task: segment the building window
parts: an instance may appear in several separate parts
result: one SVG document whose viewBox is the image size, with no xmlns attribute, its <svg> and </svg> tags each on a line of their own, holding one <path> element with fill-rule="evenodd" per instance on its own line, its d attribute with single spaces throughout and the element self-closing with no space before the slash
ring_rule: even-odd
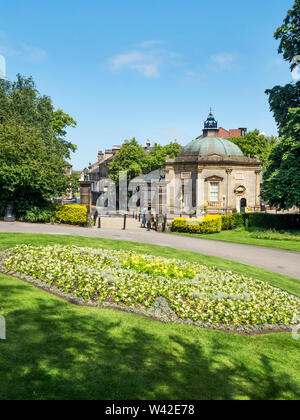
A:
<svg viewBox="0 0 300 420">
<path fill-rule="evenodd" d="M 213 202 L 218 202 L 219 200 L 219 182 L 211 182 L 210 185 L 210 201 Z"/>
</svg>

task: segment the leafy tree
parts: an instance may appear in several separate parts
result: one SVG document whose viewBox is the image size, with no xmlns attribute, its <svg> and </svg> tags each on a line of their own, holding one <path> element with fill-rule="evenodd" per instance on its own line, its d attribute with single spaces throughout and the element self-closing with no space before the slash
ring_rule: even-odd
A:
<svg viewBox="0 0 300 420">
<path fill-rule="evenodd" d="M 300 108 L 289 109 L 289 122 L 281 131 L 282 137 L 271 153 L 270 159 L 270 163 L 264 176 L 265 181 L 264 186 L 264 196 L 271 206 L 278 206 L 282 209 L 288 209 L 294 206 L 300 207 Z"/>
<path fill-rule="evenodd" d="M 276 137 L 267 138 L 256 129 L 256 130 L 248 133 L 244 136 L 236 137 L 229 139 L 234 143 L 241 149 L 245 156 L 251 155 L 250 157 L 258 156 L 263 163 L 266 164 L 272 149 L 276 143 Z"/>
<path fill-rule="evenodd" d="M 80 187 L 79 178 L 80 180 L 80 172 L 73 171 L 71 175 L 70 176 L 70 188 L 72 192 L 72 194 L 76 194 L 78 191 Z"/>
<path fill-rule="evenodd" d="M 54 195 L 58 195 L 67 190 L 69 181 L 65 173 L 65 159 L 57 154 L 57 150 L 54 145 L 50 145 L 44 142 L 42 132 L 34 127 L 24 127 L 15 123 L 10 122 L 6 124 L 0 124 L 0 171 L 1 199 L 7 201 L 18 203 L 22 199 L 26 198 L 30 201 L 36 202 L 46 200 Z"/>
<path fill-rule="evenodd" d="M 293 84 L 291 83 L 284 86 L 276 86 L 272 89 L 265 90 L 269 96 L 269 100 L 270 108 L 273 113 L 275 119 L 279 129 L 283 127 L 287 124 L 289 120 L 289 116 L 288 112 L 289 108 L 295 108 L 300 106 L 300 81 Z"/>
<path fill-rule="evenodd" d="M 115 157 L 112 162 L 108 164 L 109 170 L 109 176 L 118 186 L 119 178 L 119 173 L 123 171 L 127 171 L 127 175 L 128 181 L 141 174 L 144 173 L 147 167 L 147 155 L 143 147 L 139 145 L 139 144 L 134 137 L 130 142 L 123 144 L 120 150 Z"/>
<path fill-rule="evenodd" d="M 290 63 L 292 71 L 299 63 L 294 59 L 298 56 L 300 56 L 300 0 L 295 0 L 295 2 L 292 9 L 287 12 L 287 15 L 282 26 L 277 29 L 274 35 L 275 39 L 280 40 L 280 44 L 278 50 L 278 54 L 283 54 L 284 59 Z M 277 124 L 280 129 L 288 123 L 288 112 L 289 108 L 295 108 L 300 106 L 300 80 L 296 83 L 290 83 L 282 87 L 280 86 L 276 86 L 272 89 L 266 90 L 266 93 L 269 97 L 270 108 L 274 115 Z"/>
<path fill-rule="evenodd" d="M 156 143 L 148 154 L 143 147 L 139 144 L 134 137 L 130 142 L 123 144 L 120 150 L 109 165 L 109 177 L 118 184 L 119 178 L 119 172 L 123 171 L 127 171 L 128 182 L 139 175 L 146 174 L 164 166 L 165 160 L 167 155 L 174 158 L 179 155 L 181 148 L 179 144 L 175 142 L 164 146 L 162 146 Z"/>
<path fill-rule="evenodd" d="M 70 126 L 76 126 L 76 122 L 61 110 L 55 111 L 50 98 L 46 96 L 40 96 L 32 78 L 24 78 L 18 74 L 16 82 L 0 80 L 0 201 L 2 205 L 0 210 L 2 214 L 6 202 L 14 202 L 21 209 L 25 202 L 37 204 L 54 196 L 65 193 L 69 185 L 70 180 L 66 173 L 66 166 L 65 159 L 69 158 L 71 152 L 76 150 L 76 146 L 65 140 L 66 128 Z"/>
<path fill-rule="evenodd" d="M 281 137 L 279 142 L 272 151 L 270 157 L 270 161 L 264 176 L 264 190 L 263 197 L 271 205 L 278 206 L 283 209 L 287 209 L 293 206 L 300 207 L 300 135 L 300 82 L 289 84 L 283 87 L 277 86 L 270 90 L 265 91 L 269 96 L 270 107 L 279 128 L 279 132 Z M 296 64 L 293 60 L 295 56 L 300 55 L 300 0 L 295 0 L 293 9 L 288 11 L 284 24 L 275 32 L 275 38 L 281 40 L 278 52 L 283 54 L 284 59 L 291 63 L 291 69 L 295 68 Z"/>
<path fill-rule="evenodd" d="M 297 63 L 292 60 L 298 55 L 300 55 L 300 0 L 295 0 L 295 2 L 292 9 L 288 11 L 287 15 L 282 26 L 277 29 L 274 36 L 276 40 L 280 40 L 280 44 L 278 50 L 279 54 L 283 54 L 284 60 L 291 62 L 291 71 L 296 67 Z"/>
<path fill-rule="evenodd" d="M 167 145 L 163 146 L 162 146 L 157 143 L 155 143 L 153 147 L 148 156 L 148 172 L 150 172 L 160 168 L 163 167 L 167 156 L 171 157 L 169 158 L 174 158 L 178 157 L 181 151 L 181 146 L 176 142 L 172 142 Z"/>
</svg>

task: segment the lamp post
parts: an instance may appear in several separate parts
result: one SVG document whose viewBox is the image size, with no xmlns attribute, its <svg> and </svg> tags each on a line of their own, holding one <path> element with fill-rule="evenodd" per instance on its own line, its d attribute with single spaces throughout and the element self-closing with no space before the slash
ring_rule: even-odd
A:
<svg viewBox="0 0 300 420">
<path fill-rule="evenodd" d="M 87 207 L 88 221 L 89 219 L 88 226 L 90 226 L 90 220 L 92 204 L 91 189 L 93 182 L 88 179 L 90 179 L 89 172 L 89 171 L 86 167 L 83 172 L 84 176 L 84 181 L 80 181 L 80 199 L 81 205 L 85 205 Z"/>
</svg>

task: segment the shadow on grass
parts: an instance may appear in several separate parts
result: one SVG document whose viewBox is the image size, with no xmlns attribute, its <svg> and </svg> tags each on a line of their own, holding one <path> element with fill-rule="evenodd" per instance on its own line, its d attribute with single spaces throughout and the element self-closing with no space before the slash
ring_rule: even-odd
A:
<svg viewBox="0 0 300 420">
<path fill-rule="evenodd" d="M 276 372 L 271 358 L 261 355 L 257 357 L 258 366 L 249 365 L 233 354 L 239 351 L 239 342 L 248 338 L 213 332 L 205 332 L 196 339 L 169 329 L 167 333 L 162 332 L 162 326 L 152 321 L 121 313 L 78 308 L 48 295 L 44 298 L 32 292 L 29 286 L 21 284 L 15 288 L 4 284 L 0 286 L 1 300 L 8 299 L 13 309 L 8 314 L 8 341 L 0 343 L 0 399 L 188 399 L 232 399 L 246 397 L 252 399 L 274 399 L 283 397 L 284 393 L 289 393 L 295 397 L 300 397 L 297 385 L 289 375 Z M 30 304 L 21 305 L 22 299 L 30 299 Z"/>
</svg>

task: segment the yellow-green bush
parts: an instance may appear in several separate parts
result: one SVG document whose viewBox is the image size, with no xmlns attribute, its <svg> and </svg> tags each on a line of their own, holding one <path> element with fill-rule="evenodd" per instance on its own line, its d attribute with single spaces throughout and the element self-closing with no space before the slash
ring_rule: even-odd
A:
<svg viewBox="0 0 300 420">
<path fill-rule="evenodd" d="M 233 216 L 229 215 L 223 215 L 222 218 L 222 230 L 229 230 L 234 229 L 235 225 L 235 220 Z"/>
<path fill-rule="evenodd" d="M 172 227 L 172 231 L 177 232 L 190 233 L 205 234 L 216 233 L 221 232 L 222 228 L 222 216 L 214 215 L 208 215 L 203 219 L 188 219 L 180 218 L 174 219 L 173 225 Z"/>
<path fill-rule="evenodd" d="M 79 205 L 55 205 L 54 214 L 54 216 L 55 222 L 65 224 L 77 225 L 84 226 L 87 222 L 87 209 L 85 206 Z"/>
</svg>

